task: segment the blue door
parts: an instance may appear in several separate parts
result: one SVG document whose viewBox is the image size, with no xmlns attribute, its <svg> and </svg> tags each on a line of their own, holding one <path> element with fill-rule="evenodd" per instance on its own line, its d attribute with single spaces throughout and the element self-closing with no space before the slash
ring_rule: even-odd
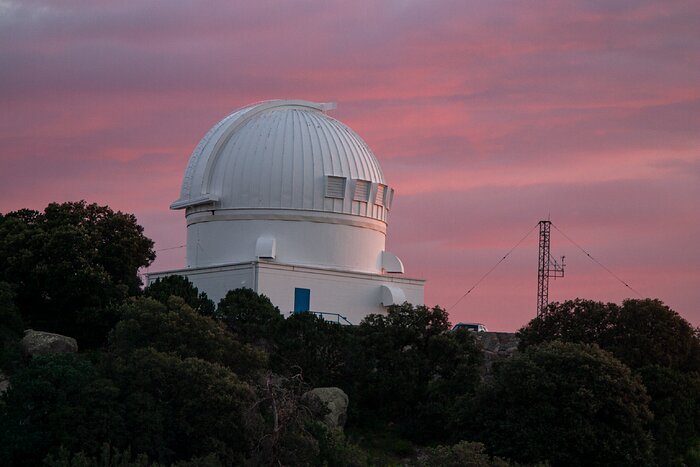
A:
<svg viewBox="0 0 700 467">
<path fill-rule="evenodd" d="M 310 289 L 302 288 L 295 288 L 294 303 L 294 312 L 302 312 L 310 310 Z"/>
</svg>

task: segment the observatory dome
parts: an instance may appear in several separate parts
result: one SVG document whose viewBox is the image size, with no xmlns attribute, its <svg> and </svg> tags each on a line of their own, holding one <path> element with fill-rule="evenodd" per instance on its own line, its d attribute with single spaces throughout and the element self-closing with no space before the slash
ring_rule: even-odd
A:
<svg viewBox="0 0 700 467">
<path fill-rule="evenodd" d="M 423 304 L 425 280 L 403 277 L 404 268 L 400 258 L 385 250 L 388 219 L 394 192 L 387 184 L 377 159 L 362 138 L 345 125 L 327 114 L 335 105 L 296 100 L 274 100 L 247 106 L 232 113 L 213 126 L 194 149 L 185 171 L 179 198 L 169 207 L 184 210 L 187 227 L 186 266 L 181 269 L 148 274 L 149 283 L 173 274 L 184 276 L 216 302 L 233 289 L 248 288 L 265 295 L 285 313 L 310 311 L 337 322 L 358 323 L 370 313 L 385 313 L 387 306 L 405 303 Z"/>
<path fill-rule="evenodd" d="M 276 100 L 256 104 L 237 110 L 212 127 L 195 148 L 186 170 L 179 199 L 170 206 L 174 209 L 187 208 L 188 212 L 199 206 L 213 205 L 218 209 L 286 209 L 338 213 L 386 221 L 386 210 L 391 200 L 391 190 L 387 189 L 379 163 L 365 142 L 349 127 L 327 115 L 324 111 L 334 108 L 334 104 L 321 104 L 297 100 Z"/>
<path fill-rule="evenodd" d="M 402 272 L 400 261 L 384 251 L 388 213 L 394 192 L 387 186 L 377 159 L 367 145 L 354 131 L 325 113 L 336 106 L 297 100 L 274 100 L 248 106 L 234 112 L 212 127 L 193 151 L 186 169 L 179 198 L 171 204 L 171 209 L 185 209 L 187 224 L 187 266 L 196 268 L 264 260 L 282 264 L 310 266 L 368 273 Z"/>
</svg>

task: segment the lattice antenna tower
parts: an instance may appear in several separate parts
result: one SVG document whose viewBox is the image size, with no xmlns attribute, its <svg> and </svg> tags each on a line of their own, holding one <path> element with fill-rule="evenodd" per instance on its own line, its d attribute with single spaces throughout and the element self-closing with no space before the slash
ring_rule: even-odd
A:
<svg viewBox="0 0 700 467">
<path fill-rule="evenodd" d="M 548 220 L 543 220 L 539 222 L 539 247 L 538 270 L 537 317 L 546 310 L 548 305 L 549 277 L 564 277 L 565 257 L 561 256 L 561 262 L 559 262 L 552 257 L 550 253 L 550 238 L 551 222 Z"/>
</svg>

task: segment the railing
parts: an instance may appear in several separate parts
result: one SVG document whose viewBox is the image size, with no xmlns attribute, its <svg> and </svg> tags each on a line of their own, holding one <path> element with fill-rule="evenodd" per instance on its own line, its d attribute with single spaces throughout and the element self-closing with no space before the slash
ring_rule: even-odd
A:
<svg viewBox="0 0 700 467">
<path fill-rule="evenodd" d="M 290 315 L 297 313 L 311 313 L 326 321 L 344 325 L 352 325 L 352 323 L 348 320 L 346 316 L 343 316 L 337 313 L 330 312 L 316 311 L 312 311 L 307 311 L 293 312 L 295 311 L 290 312 Z"/>
</svg>

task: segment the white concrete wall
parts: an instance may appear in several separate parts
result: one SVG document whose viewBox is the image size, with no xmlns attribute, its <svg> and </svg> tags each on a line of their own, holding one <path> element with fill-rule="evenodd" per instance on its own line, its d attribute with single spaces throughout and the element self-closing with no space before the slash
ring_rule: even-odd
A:
<svg viewBox="0 0 700 467">
<path fill-rule="evenodd" d="M 225 220 L 201 222 L 188 225 L 187 236 L 187 267 L 200 267 L 247 262 L 256 260 L 255 249 L 257 239 L 261 236 L 275 237 L 276 242 L 276 261 L 286 264 L 316 266 L 371 273 L 381 273 L 381 253 L 385 247 L 385 233 L 369 228 L 333 223 L 283 220 Z"/>
<path fill-rule="evenodd" d="M 258 292 L 268 296 L 275 305 L 287 316 L 294 308 L 294 288 L 303 288 L 310 289 L 310 311 L 317 311 L 337 313 L 346 317 L 353 324 L 359 324 L 364 317 L 371 313 L 383 314 L 387 310 L 380 304 L 382 284 L 402 288 L 408 302 L 421 306 L 424 302 L 424 281 L 387 276 L 329 271 L 319 269 L 287 267 L 260 262 L 258 274 Z"/>
<path fill-rule="evenodd" d="M 178 275 L 187 277 L 201 292 L 205 292 L 210 299 L 216 304 L 222 299 L 229 290 L 240 288 L 245 288 L 256 289 L 255 280 L 255 270 L 253 262 L 239 265 L 198 269 L 185 269 L 148 274 L 148 284 L 150 284 L 160 277 L 171 275 Z"/>
<path fill-rule="evenodd" d="M 346 317 L 353 324 L 359 324 L 364 317 L 371 313 L 385 313 L 386 309 L 381 304 L 381 285 L 402 288 L 408 302 L 418 306 L 424 304 L 424 281 L 389 275 L 367 274 L 279 264 L 272 262 L 257 262 L 215 267 L 182 269 L 148 274 L 148 285 L 160 277 L 177 274 L 185 276 L 201 291 L 205 292 L 216 304 L 230 290 L 243 287 L 250 288 L 269 297 L 286 317 L 294 308 L 295 287 L 310 289 L 310 311 L 315 311 L 336 313 Z"/>
</svg>

